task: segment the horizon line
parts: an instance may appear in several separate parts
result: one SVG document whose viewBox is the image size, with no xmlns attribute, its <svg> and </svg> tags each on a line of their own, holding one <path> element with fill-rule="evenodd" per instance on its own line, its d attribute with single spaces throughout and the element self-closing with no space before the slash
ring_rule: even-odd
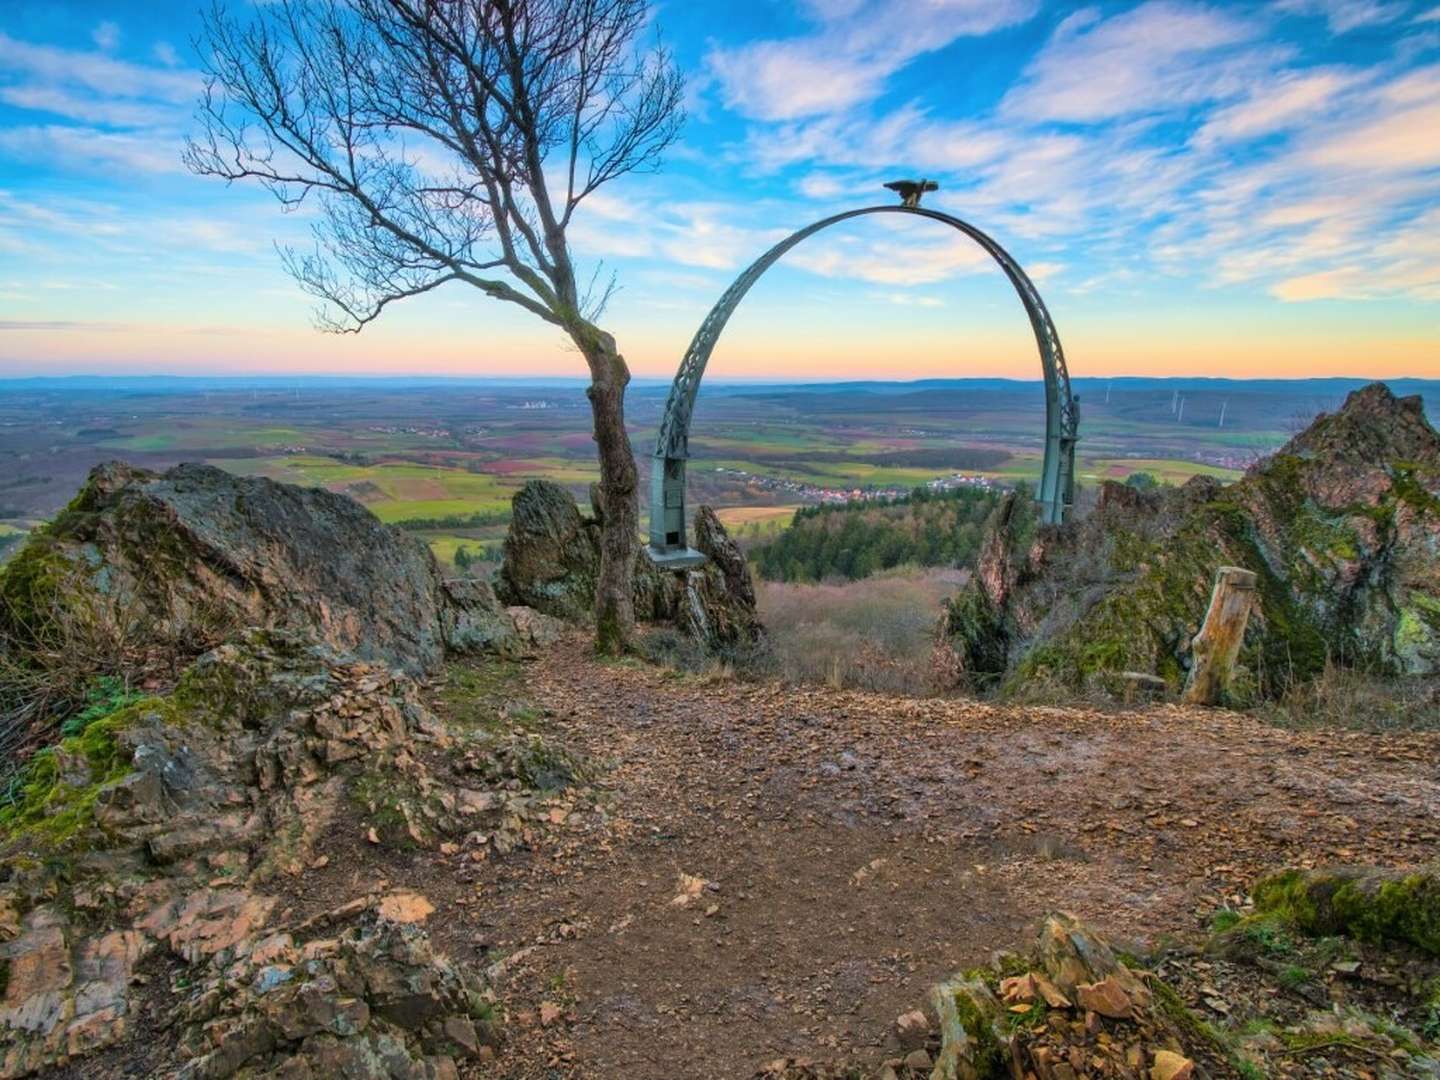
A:
<svg viewBox="0 0 1440 1080">
<path fill-rule="evenodd" d="M 524 386 L 586 387 L 590 381 L 582 376 L 514 375 L 430 375 L 402 374 L 350 375 L 330 373 L 183 374 L 169 373 L 134 373 L 126 374 L 77 372 L 61 375 L 0 375 L 0 387 L 43 384 L 200 382 L 242 384 L 275 383 L 484 385 L 497 383 Z M 1070 384 L 1098 384 L 1196 382 L 1221 384 L 1310 383 L 1419 383 L 1440 385 L 1440 376 L 1403 375 L 1387 376 L 1345 375 L 1237 377 L 1198 375 L 1071 375 Z M 704 386 L 838 386 L 877 385 L 892 386 L 981 383 L 1039 384 L 1042 378 L 990 375 L 925 376 L 913 378 L 885 378 L 743 377 L 718 375 L 705 379 Z M 674 380 L 653 376 L 633 376 L 630 385 L 665 386 Z"/>
</svg>

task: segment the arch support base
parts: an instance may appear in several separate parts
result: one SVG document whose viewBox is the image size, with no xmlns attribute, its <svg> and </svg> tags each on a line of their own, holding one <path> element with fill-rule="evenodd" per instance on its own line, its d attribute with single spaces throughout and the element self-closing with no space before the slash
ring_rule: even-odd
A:
<svg viewBox="0 0 1440 1080">
<path fill-rule="evenodd" d="M 688 544 L 686 520 L 686 459 L 657 454 L 653 459 L 650 534 L 650 539 L 645 549 L 647 557 L 656 565 L 664 569 L 683 570 L 703 565 L 707 560 L 705 555 Z"/>
</svg>

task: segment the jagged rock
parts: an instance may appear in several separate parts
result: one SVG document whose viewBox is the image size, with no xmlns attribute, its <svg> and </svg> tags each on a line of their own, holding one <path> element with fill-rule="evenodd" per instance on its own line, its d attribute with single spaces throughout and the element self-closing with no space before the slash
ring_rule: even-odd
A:
<svg viewBox="0 0 1440 1080">
<path fill-rule="evenodd" d="M 132 930 L 116 930 L 93 938 L 76 940 L 63 914 L 52 905 L 39 905 L 25 916 L 21 935 L 0 947 L 0 965 L 8 972 L 0 1008 L 0 1046 L 0 1077 L 26 1076 L 50 1063 L 109 1045 L 124 1035 L 129 1010 L 127 991 L 135 968 L 151 946 L 143 934 Z"/>
<path fill-rule="evenodd" d="M 526 649 L 542 648 L 559 640 L 565 629 L 565 624 L 560 620 L 523 606 L 506 607 L 506 614 L 510 619 L 521 648 Z"/>
<path fill-rule="evenodd" d="M 299 964 L 262 963 L 253 953 L 195 987 L 180 1012 L 183 1051 L 192 1059 L 176 1074 L 182 1080 L 218 1080 L 238 1074 L 312 1078 L 343 1076 L 361 1080 L 439 1080 L 457 1075 L 456 1058 L 478 1057 L 482 1048 L 497 1041 L 491 1010 L 475 978 L 434 951 L 425 932 L 413 922 L 383 919 L 347 930 L 337 938 L 310 943 Z"/>
<path fill-rule="evenodd" d="M 512 499 L 512 515 L 496 589 L 501 600 L 508 605 L 521 605 L 548 616 L 571 621 L 589 620 L 599 566 L 600 524 L 597 518 L 582 515 L 572 495 L 551 481 L 535 480 L 528 482 Z M 644 621 L 672 624 L 688 636 L 715 648 L 731 648 L 755 642 L 761 634 L 753 586 L 745 559 L 710 507 L 700 507 L 694 525 L 696 548 L 709 557 L 705 566 L 685 572 L 658 569 L 642 552 L 637 552 L 634 581 L 634 600 L 637 617 Z"/>
<path fill-rule="evenodd" d="M 907 1053 L 913 1050 L 923 1048 L 930 1034 L 930 1022 L 922 1010 L 913 1010 L 898 1017 L 894 1024 L 896 1038 L 901 1050 Z"/>
<path fill-rule="evenodd" d="M 593 609 L 595 581 L 599 565 L 599 523 L 582 515 L 573 496 L 560 485 L 544 480 L 531 480 L 512 497 L 512 512 L 495 589 L 504 604 L 524 606 L 557 618 L 576 621 L 585 619 Z"/>
<path fill-rule="evenodd" d="M 715 648 L 743 647 L 759 640 L 764 631 L 758 616 L 753 583 L 744 554 L 730 537 L 711 508 L 701 505 L 694 519 L 695 547 L 708 557 L 705 565 L 682 575 L 667 575 L 674 581 L 683 581 L 683 591 L 659 609 L 690 636 Z M 665 609 L 673 603 L 673 616 Z"/>
<path fill-rule="evenodd" d="M 1002 1006 L 983 979 L 963 977 L 936 985 L 930 995 L 931 1006 L 938 1018 L 941 1044 L 930 1080 L 983 1080 L 1001 1075 L 1002 1063 L 1008 1060 L 1008 1042 L 1004 1033 Z"/>
<path fill-rule="evenodd" d="M 1194 1062 L 1182 1055 L 1169 1050 L 1162 1049 L 1155 1052 L 1154 1059 L 1150 1073 L 1151 1080 L 1189 1080 L 1194 1074 Z"/>
<path fill-rule="evenodd" d="M 1102 484 L 1096 509 L 1088 517 L 1057 527 L 1036 525 L 1032 509 L 1008 498 L 993 515 L 974 578 L 948 605 L 941 636 L 955 654 L 954 667 L 971 682 L 1016 688 L 1037 679 L 1125 692 L 1137 673 L 1154 675 L 1178 692 L 1190 662 L 1190 644 L 1203 619 L 1215 570 L 1223 564 L 1256 572 L 1258 605 L 1245 636 L 1230 700 L 1240 703 L 1318 673 L 1331 661 L 1401 674 L 1440 673 L 1440 479 L 1440 438 L 1427 422 L 1419 397 L 1399 399 L 1378 382 L 1352 393 L 1337 414 L 1319 416 L 1310 427 L 1230 486 L 1199 476 L 1181 487 L 1145 492 L 1110 483 Z"/>
<path fill-rule="evenodd" d="M 409 893 L 361 897 L 323 925 L 374 913 L 377 944 L 340 944 L 363 968 L 363 989 L 330 994 L 320 946 L 303 936 L 322 925 L 275 926 L 276 899 L 261 890 L 272 878 L 314 865 L 316 838 L 343 813 L 374 822 L 375 838 L 429 845 L 454 837 L 480 856 L 520 844 L 550 811 L 540 793 L 562 787 L 584 771 L 581 765 L 534 734 L 480 732 L 452 735 L 421 703 L 419 685 L 399 671 L 354 659 L 285 631 L 254 629 L 204 655 L 185 672 L 172 694 L 136 702 L 50 749 L 4 820 L 0 909 L 0 1078 L 18 1077 L 121 1038 L 130 1012 L 129 985 L 137 963 L 148 951 L 162 947 L 230 994 L 239 964 L 255 999 L 291 1003 L 263 1023 L 226 1013 L 193 1076 L 224 1076 L 251 1060 L 259 1076 L 283 1065 L 287 1076 L 453 1076 L 448 1047 L 483 1046 L 464 1010 L 452 1010 L 451 974 L 420 939 L 398 939 L 383 927 L 423 922 L 430 902 Z M 416 750 L 424 743 L 447 749 L 443 766 Z M 401 1062 L 394 1072 L 374 1072 L 382 1061 Z M 303 1016 L 324 1018 L 312 1031 Z"/>
<path fill-rule="evenodd" d="M 513 611 L 507 611 L 501 607 L 489 582 L 476 578 L 446 579 L 442 584 L 441 629 L 447 651 L 460 654 L 503 653 L 521 651 L 530 644 L 517 635 L 517 620 Z"/>
<path fill-rule="evenodd" d="M 74 501 L 46 529 L 36 531 L 0 578 L 0 629 L 20 642 L 45 638 L 58 613 L 103 626 L 115 639 L 142 639 L 147 648 L 191 658 L 250 625 L 299 631 L 340 651 L 416 674 L 436 668 L 449 641 L 457 650 L 501 648 L 512 630 L 484 585 L 443 583 L 434 557 L 420 541 L 379 521 L 355 500 L 327 491 L 237 476 L 203 464 L 185 464 L 159 474 L 112 462 L 96 467 Z"/>
</svg>

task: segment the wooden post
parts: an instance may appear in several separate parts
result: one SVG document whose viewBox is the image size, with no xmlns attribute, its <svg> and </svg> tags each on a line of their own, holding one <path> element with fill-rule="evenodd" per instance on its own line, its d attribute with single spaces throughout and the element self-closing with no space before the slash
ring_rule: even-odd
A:
<svg viewBox="0 0 1440 1080">
<path fill-rule="evenodd" d="M 1193 661 L 1182 697 L 1186 704 L 1214 705 L 1219 703 L 1229 686 L 1255 596 L 1257 574 L 1235 566 L 1222 566 L 1217 571 L 1209 607 L 1202 627 L 1192 642 Z"/>
</svg>

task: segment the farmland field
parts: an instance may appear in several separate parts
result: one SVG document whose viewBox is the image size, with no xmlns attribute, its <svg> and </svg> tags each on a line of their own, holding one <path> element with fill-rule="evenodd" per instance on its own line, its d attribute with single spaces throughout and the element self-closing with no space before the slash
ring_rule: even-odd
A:
<svg viewBox="0 0 1440 1080">
<path fill-rule="evenodd" d="M 588 405 L 579 383 L 177 380 L 95 379 L 0 381 L 0 539 L 44 521 L 69 500 L 93 465 L 116 457 L 149 469 L 198 460 L 241 474 L 324 488 L 356 498 L 383 520 L 411 529 L 448 563 L 462 545 L 474 558 L 498 551 L 512 495 L 529 479 L 546 478 L 566 486 L 583 505 L 597 476 Z M 690 443 L 690 502 L 716 506 L 723 521 L 746 542 L 760 542 L 787 526 L 796 506 L 933 484 L 1012 483 L 1037 477 L 1042 451 L 1043 397 L 1038 384 L 987 379 L 917 384 L 706 385 L 697 405 Z M 1228 479 L 1286 439 L 1303 416 L 1337 406 L 1353 382 L 1254 383 L 1201 380 L 1076 380 L 1083 411 L 1076 477 L 1083 485 L 1145 471 L 1174 484 L 1200 473 Z M 642 515 L 654 438 L 668 386 L 636 381 L 626 406 L 641 474 Z M 1435 383 L 1396 383 L 1397 392 L 1421 392 L 1440 402 Z"/>
</svg>

